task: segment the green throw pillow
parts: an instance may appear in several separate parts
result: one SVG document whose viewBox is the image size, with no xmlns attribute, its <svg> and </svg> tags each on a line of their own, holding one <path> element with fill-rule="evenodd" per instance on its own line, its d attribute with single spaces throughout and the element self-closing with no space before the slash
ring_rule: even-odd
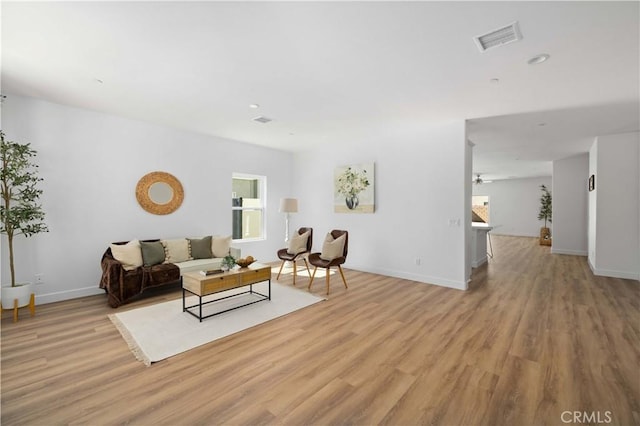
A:
<svg viewBox="0 0 640 426">
<path fill-rule="evenodd" d="M 200 239 L 188 239 L 190 243 L 191 251 L 191 257 L 194 259 L 209 259 L 213 257 L 211 245 L 212 243 L 212 237 L 208 236 Z"/>
<path fill-rule="evenodd" d="M 143 262 L 144 266 L 151 266 L 165 262 L 165 252 L 162 243 L 158 241 L 159 242 L 140 242 L 142 254 Z"/>
</svg>

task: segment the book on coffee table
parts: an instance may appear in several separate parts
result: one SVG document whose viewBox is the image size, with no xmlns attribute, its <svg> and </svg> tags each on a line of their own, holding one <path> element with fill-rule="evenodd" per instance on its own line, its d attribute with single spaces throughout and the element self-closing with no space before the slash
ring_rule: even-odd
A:
<svg viewBox="0 0 640 426">
<path fill-rule="evenodd" d="M 200 273 L 201 275 L 206 276 L 218 274 L 222 273 L 224 272 L 220 269 L 215 269 L 213 270 L 201 270 Z"/>
</svg>

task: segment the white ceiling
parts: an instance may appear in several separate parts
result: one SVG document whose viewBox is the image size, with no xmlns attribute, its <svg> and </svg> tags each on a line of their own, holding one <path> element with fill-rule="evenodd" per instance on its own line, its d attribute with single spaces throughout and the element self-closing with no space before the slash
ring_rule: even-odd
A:
<svg viewBox="0 0 640 426">
<path fill-rule="evenodd" d="M 474 172 L 492 179 L 550 175 L 552 160 L 587 151 L 595 135 L 639 130 L 640 17 L 639 2 L 127 2 L 2 2 L 2 93 L 19 94 L 284 150 L 299 151 L 326 144 L 385 137 L 391 142 L 405 137 L 419 140 L 433 124 L 469 119 L 468 136 L 474 143 Z M 524 39 L 480 54 L 471 38 L 518 20 Z M 545 64 L 528 65 L 526 61 L 541 52 L 552 56 Z M 275 120 L 262 125 L 250 120 L 260 114 Z M 253 102 L 261 105 L 256 111 L 247 106 Z"/>
</svg>

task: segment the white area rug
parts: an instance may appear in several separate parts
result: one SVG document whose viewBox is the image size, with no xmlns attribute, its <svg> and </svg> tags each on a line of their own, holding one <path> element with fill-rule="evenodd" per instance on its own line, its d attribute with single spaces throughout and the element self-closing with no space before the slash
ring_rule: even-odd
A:
<svg viewBox="0 0 640 426">
<path fill-rule="evenodd" d="M 309 306 L 325 299 L 314 295 L 306 291 L 272 282 L 271 287 L 271 300 L 267 300 L 207 318 L 201 322 L 195 317 L 186 312 L 182 312 L 182 298 L 167 302 L 110 315 L 110 319 L 118 329 L 136 357 L 146 365 L 159 361 L 221 338 Z M 203 316 L 244 304 L 256 299 L 256 295 L 244 294 L 203 306 Z M 204 301 L 246 291 L 248 286 L 208 296 Z M 254 284 L 254 290 L 267 295 L 268 282 Z M 187 307 L 197 303 L 197 298 L 191 295 L 187 300 Z M 197 314 L 197 307 L 192 309 Z"/>
</svg>

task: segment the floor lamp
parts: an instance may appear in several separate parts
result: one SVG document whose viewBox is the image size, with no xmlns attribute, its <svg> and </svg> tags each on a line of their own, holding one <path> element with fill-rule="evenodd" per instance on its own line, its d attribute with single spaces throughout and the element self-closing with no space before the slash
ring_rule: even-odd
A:
<svg viewBox="0 0 640 426">
<path fill-rule="evenodd" d="M 289 242 L 289 213 L 298 213 L 298 200 L 294 198 L 282 198 L 280 201 L 280 207 L 279 211 L 282 213 L 285 213 L 285 242 Z"/>
</svg>

